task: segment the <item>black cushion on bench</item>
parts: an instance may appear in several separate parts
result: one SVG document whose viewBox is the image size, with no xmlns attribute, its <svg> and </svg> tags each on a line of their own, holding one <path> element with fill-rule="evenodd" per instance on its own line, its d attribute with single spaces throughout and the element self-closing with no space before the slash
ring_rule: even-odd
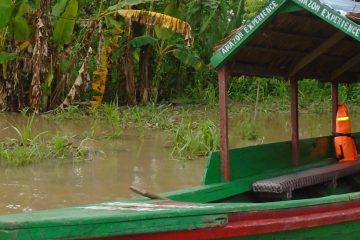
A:
<svg viewBox="0 0 360 240">
<path fill-rule="evenodd" d="M 329 181 L 334 181 L 339 178 L 356 173 L 356 172 L 360 171 L 360 160 L 350 161 L 341 163 L 337 163 L 325 166 L 301 171 L 293 173 L 271 178 L 257 181 L 252 184 L 252 188 L 254 192 L 275 193 L 280 194 L 285 193 L 291 196 L 291 192 L 296 189 L 321 183 Z"/>
</svg>

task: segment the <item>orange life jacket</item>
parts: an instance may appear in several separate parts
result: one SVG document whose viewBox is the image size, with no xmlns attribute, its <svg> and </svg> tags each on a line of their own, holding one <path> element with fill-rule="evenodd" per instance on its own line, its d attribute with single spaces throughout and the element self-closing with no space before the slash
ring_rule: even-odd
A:
<svg viewBox="0 0 360 240">
<path fill-rule="evenodd" d="M 358 156 L 356 144 L 351 134 L 351 124 L 349 114 L 347 108 L 345 104 L 339 104 L 338 107 L 336 119 L 336 130 L 334 140 L 336 155 L 337 159 L 341 161 L 350 161 L 358 159 Z"/>
</svg>

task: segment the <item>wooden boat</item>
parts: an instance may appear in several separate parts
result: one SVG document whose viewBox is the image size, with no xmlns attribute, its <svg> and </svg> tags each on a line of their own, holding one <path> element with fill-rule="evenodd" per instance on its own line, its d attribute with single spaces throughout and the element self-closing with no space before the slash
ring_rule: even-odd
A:
<svg viewBox="0 0 360 240">
<path fill-rule="evenodd" d="M 238 29 L 222 43 L 213 56 L 212 63 L 217 70 L 219 79 L 221 147 L 219 152 L 211 152 L 202 185 L 169 193 L 161 194 L 161 199 L 140 198 L 126 201 L 117 201 L 77 207 L 32 212 L 0 216 L 0 239 L 173 239 L 357 239 L 360 234 L 360 161 L 356 160 L 343 163 L 336 161 L 332 136 L 299 140 L 298 121 L 297 82 L 302 79 L 309 78 L 332 82 L 333 128 L 334 132 L 338 98 L 337 94 L 338 84 L 343 82 L 352 83 L 360 80 L 360 27 L 356 22 L 358 18 L 355 10 L 360 4 L 350 1 L 322 0 L 270 0 L 268 4 L 252 19 Z M 291 81 L 291 91 L 292 137 L 291 141 L 274 143 L 235 149 L 228 149 L 227 102 L 227 83 L 230 75 L 243 75 L 267 77 L 282 77 Z M 360 143 L 360 133 L 353 133 L 354 138 Z M 331 7 L 331 3 L 340 3 L 335 8 L 342 11 L 336 11 Z M 339 13 L 347 12 L 346 17 Z"/>
</svg>

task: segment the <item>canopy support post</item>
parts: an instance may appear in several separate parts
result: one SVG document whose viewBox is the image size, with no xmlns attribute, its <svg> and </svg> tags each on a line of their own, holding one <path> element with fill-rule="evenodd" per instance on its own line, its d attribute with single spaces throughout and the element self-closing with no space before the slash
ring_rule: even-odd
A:
<svg viewBox="0 0 360 240">
<path fill-rule="evenodd" d="M 290 79 L 291 87 L 291 115 L 292 135 L 292 144 L 293 166 L 298 166 L 299 164 L 299 129 L 298 98 L 298 82 L 296 78 L 292 78 Z"/>
<path fill-rule="evenodd" d="M 336 117 L 337 113 L 338 97 L 338 82 L 334 80 L 332 83 L 332 133 L 334 134 L 336 131 Z"/>
<path fill-rule="evenodd" d="M 229 76 L 225 65 L 218 70 L 219 92 L 219 102 L 220 124 L 220 148 L 221 168 L 221 172 L 224 180 L 228 181 L 230 180 L 229 157 L 228 134 L 228 112 L 227 85 Z"/>
</svg>

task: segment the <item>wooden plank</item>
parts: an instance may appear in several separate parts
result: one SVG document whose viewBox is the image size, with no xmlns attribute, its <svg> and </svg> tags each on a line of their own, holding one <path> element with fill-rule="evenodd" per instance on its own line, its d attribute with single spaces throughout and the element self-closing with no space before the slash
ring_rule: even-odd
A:
<svg viewBox="0 0 360 240">
<path fill-rule="evenodd" d="M 335 80 L 336 79 L 340 76 L 345 72 L 350 69 L 354 66 L 360 63 L 360 53 L 358 53 L 350 59 L 340 67 L 334 70 L 331 74 L 331 80 Z"/>
<path fill-rule="evenodd" d="M 257 75 L 255 76 L 263 77 L 285 76 L 285 72 L 280 70 L 277 68 L 272 68 L 270 69 L 264 66 L 262 66 L 254 64 L 245 64 L 236 62 L 230 66 L 229 71 L 230 71 L 232 76 L 249 75 L 254 76 L 255 73 Z"/>
<path fill-rule="evenodd" d="M 328 40 L 324 42 L 319 46 L 300 60 L 298 62 L 293 68 L 289 74 L 290 78 L 293 77 L 301 70 L 312 62 L 318 57 L 323 54 L 332 47 L 340 41 L 346 36 L 344 33 L 340 32 L 336 32 L 333 36 L 331 36 Z"/>
</svg>

